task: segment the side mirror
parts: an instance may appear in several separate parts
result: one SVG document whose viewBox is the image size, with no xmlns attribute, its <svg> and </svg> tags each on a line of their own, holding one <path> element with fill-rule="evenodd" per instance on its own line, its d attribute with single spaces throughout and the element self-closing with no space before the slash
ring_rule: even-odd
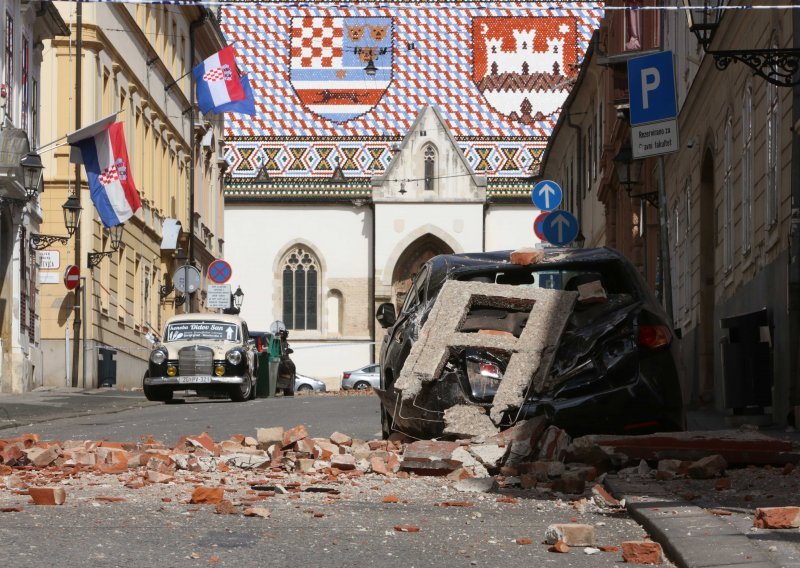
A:
<svg viewBox="0 0 800 568">
<path fill-rule="evenodd" d="M 383 328 L 390 328 L 397 320 L 394 304 L 390 303 L 383 303 L 378 308 L 376 315 L 376 319 Z"/>
</svg>

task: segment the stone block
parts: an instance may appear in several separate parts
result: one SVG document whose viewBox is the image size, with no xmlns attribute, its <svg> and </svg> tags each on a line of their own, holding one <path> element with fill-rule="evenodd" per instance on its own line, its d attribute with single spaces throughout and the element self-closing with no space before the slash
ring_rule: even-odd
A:
<svg viewBox="0 0 800 568">
<path fill-rule="evenodd" d="M 444 420 L 445 424 L 444 433 L 450 435 L 460 438 L 471 438 L 479 436 L 492 436 L 498 433 L 498 429 L 486 413 L 483 407 L 471 405 L 456 405 L 445 410 L 444 415 Z"/>
<path fill-rule="evenodd" d="M 559 541 L 563 542 L 569 546 L 595 546 L 595 529 L 592 525 L 573 523 L 564 523 L 562 524 L 553 524 L 549 525 L 545 533 L 545 543 L 552 545 Z"/>
<path fill-rule="evenodd" d="M 663 552 L 659 543 L 649 541 L 628 541 L 622 543 L 622 551 L 623 561 L 627 563 L 634 564 L 657 565 L 663 563 Z"/>
</svg>

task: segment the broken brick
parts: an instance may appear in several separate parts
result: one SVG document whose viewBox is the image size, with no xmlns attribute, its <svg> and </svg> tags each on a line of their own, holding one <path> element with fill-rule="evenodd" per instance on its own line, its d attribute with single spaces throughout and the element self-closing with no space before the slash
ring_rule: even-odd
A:
<svg viewBox="0 0 800 568">
<path fill-rule="evenodd" d="M 60 453 L 58 447 L 54 446 L 46 448 L 35 447 L 25 451 L 28 461 L 33 465 L 39 467 L 45 467 L 51 464 L 59 457 Z"/>
<path fill-rule="evenodd" d="M 420 532 L 420 528 L 416 526 L 410 525 L 398 525 L 394 527 L 394 530 L 398 532 L 406 532 L 413 533 Z"/>
<path fill-rule="evenodd" d="M 224 489 L 221 487 L 214 488 L 210 487 L 201 486 L 194 489 L 189 503 L 196 504 L 219 504 L 224 498 Z"/>
<path fill-rule="evenodd" d="M 654 565 L 661 564 L 663 560 L 663 553 L 660 544 L 650 541 L 628 541 L 622 543 L 622 554 L 624 562 L 634 564 L 641 564 Z"/>
<path fill-rule="evenodd" d="M 282 442 L 282 447 L 286 448 L 294 443 L 299 440 L 308 437 L 307 429 L 304 425 L 300 425 L 284 432 Z"/>
<path fill-rule="evenodd" d="M 408 445 L 403 454 L 403 459 L 400 465 L 401 469 L 412 471 L 421 475 L 445 475 L 461 467 L 461 462 L 452 458 L 453 452 L 460 447 L 457 442 L 435 441 L 428 441 L 422 440 Z"/>
<path fill-rule="evenodd" d="M 386 463 L 382 458 L 378 457 L 374 457 L 370 459 L 370 465 L 372 472 L 381 475 L 389 475 L 390 471 Z"/>
<path fill-rule="evenodd" d="M 720 455 L 716 454 L 701 458 L 689 465 L 688 474 L 691 478 L 698 479 L 710 479 L 722 474 L 727 467 L 726 460 Z"/>
<path fill-rule="evenodd" d="M 530 545 L 533 543 L 532 539 L 528 538 L 518 538 L 514 541 L 519 545 Z"/>
<path fill-rule="evenodd" d="M 554 544 L 558 541 L 562 541 L 570 546 L 594 546 L 595 542 L 595 529 L 592 525 L 572 523 L 564 523 L 562 524 L 551 524 L 547 529 L 545 533 L 545 542 L 548 544 Z"/>
<path fill-rule="evenodd" d="M 544 252 L 541 250 L 535 249 L 531 247 L 525 247 L 511 252 L 510 261 L 513 264 L 526 266 L 538 263 L 544 258 Z"/>
<path fill-rule="evenodd" d="M 351 446 L 353 441 L 351 437 L 347 436 L 347 435 L 337 431 L 332 434 L 329 438 L 331 442 L 339 446 Z"/>
<path fill-rule="evenodd" d="M 255 517 L 268 518 L 271 514 L 271 510 L 269 509 L 258 507 L 252 508 L 244 508 L 243 515 L 247 517 Z"/>
<path fill-rule="evenodd" d="M 348 471 L 356 469 L 356 462 L 354 456 L 347 454 L 340 454 L 338 455 L 332 456 L 330 463 L 332 468 L 335 468 L 344 471 Z"/>
<path fill-rule="evenodd" d="M 545 461 L 560 461 L 564 459 L 566 452 L 571 440 L 568 434 L 563 430 L 555 426 L 550 426 L 545 431 L 539 443 L 539 459 Z"/>
<path fill-rule="evenodd" d="M 32 487 L 28 490 L 31 498 L 36 505 L 62 505 L 66 499 L 66 491 L 61 487 Z"/>
<path fill-rule="evenodd" d="M 551 546 L 548 549 L 549 552 L 562 553 L 568 553 L 570 547 L 564 541 L 558 540 Z"/>
<path fill-rule="evenodd" d="M 758 528 L 781 529 L 796 528 L 800 527 L 800 507 L 794 506 L 787 506 L 785 507 L 777 507 L 757 508 L 755 514 L 753 525 Z"/>
<path fill-rule="evenodd" d="M 617 508 L 621 506 L 621 502 L 614 497 L 599 484 L 595 484 L 592 489 L 593 498 L 597 506 Z"/>
<path fill-rule="evenodd" d="M 223 500 L 215 506 L 215 513 L 220 514 L 238 514 L 238 509 L 233 505 L 231 501 Z"/>
</svg>

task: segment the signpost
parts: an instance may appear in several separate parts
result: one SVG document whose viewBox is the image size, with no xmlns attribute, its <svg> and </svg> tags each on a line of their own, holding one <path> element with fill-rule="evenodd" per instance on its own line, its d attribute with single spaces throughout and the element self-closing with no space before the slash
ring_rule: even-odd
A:
<svg viewBox="0 0 800 568">
<path fill-rule="evenodd" d="M 212 262 L 208 268 L 208 278 L 216 284 L 224 284 L 229 281 L 232 275 L 232 269 L 229 263 L 220 259 Z"/>
<path fill-rule="evenodd" d="M 542 230 L 544 235 L 549 242 L 556 246 L 564 246 L 569 244 L 577 237 L 579 230 L 579 225 L 577 220 L 571 213 L 561 210 L 552 211 L 544 220 Z"/>
<path fill-rule="evenodd" d="M 674 73 L 673 55 L 671 51 L 664 51 L 628 60 L 628 81 L 630 102 L 631 148 L 634 159 L 638 159 L 665 154 L 677 151 L 679 143 L 677 124 L 677 104 Z"/>
<path fill-rule="evenodd" d="M 182 293 L 194 293 L 200 286 L 200 271 L 195 267 L 187 264 L 182 266 L 177 269 L 173 276 L 173 284 L 175 289 Z"/>
<path fill-rule="evenodd" d="M 544 234 L 543 229 L 543 225 L 545 220 L 550 213 L 546 211 L 539 214 L 534 221 L 533 227 L 535 235 L 543 242 L 547 240 Z"/>
<path fill-rule="evenodd" d="M 532 201 L 535 207 L 543 211 L 550 211 L 556 209 L 560 204 L 562 200 L 563 194 L 562 190 L 558 184 L 551 180 L 545 180 L 536 184 L 532 191 Z"/>
<path fill-rule="evenodd" d="M 207 290 L 206 305 L 208 308 L 223 309 L 229 309 L 231 306 L 231 284 L 208 284 Z"/>
<path fill-rule="evenodd" d="M 80 281 L 80 268 L 75 265 L 69 265 L 66 269 L 64 275 L 64 284 L 67 290 L 74 290 L 78 285 Z"/>
</svg>

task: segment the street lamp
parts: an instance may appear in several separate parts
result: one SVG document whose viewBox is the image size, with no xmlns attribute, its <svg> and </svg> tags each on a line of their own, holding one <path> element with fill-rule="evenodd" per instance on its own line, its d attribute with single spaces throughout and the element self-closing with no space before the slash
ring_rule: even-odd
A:
<svg viewBox="0 0 800 568">
<path fill-rule="evenodd" d="M 244 294 L 239 285 L 236 290 L 233 294 L 233 305 L 237 312 L 239 312 L 243 303 Z"/>
<path fill-rule="evenodd" d="M 92 269 L 100 264 L 104 257 L 109 257 L 114 254 L 114 252 L 118 250 L 121 244 L 123 233 L 124 225 L 121 223 L 110 228 L 109 227 L 109 232 L 111 240 L 111 246 L 112 250 L 100 252 L 89 252 L 87 255 L 87 262 L 88 268 Z"/>
<path fill-rule="evenodd" d="M 124 225 L 121 223 L 110 228 L 109 227 L 109 231 L 111 240 L 110 246 L 114 251 L 118 250 L 121 244 L 124 230 Z"/>
<path fill-rule="evenodd" d="M 23 174 L 23 182 L 28 200 L 32 200 L 38 195 L 44 168 L 39 155 L 35 152 L 31 151 L 26 156 L 21 159 L 20 164 Z"/>
<path fill-rule="evenodd" d="M 683 0 L 686 11 L 690 31 L 695 34 L 698 42 L 707 54 L 712 55 L 717 69 L 725 71 L 732 62 L 741 62 L 751 68 L 756 75 L 777 86 L 790 87 L 800 84 L 800 78 L 794 79 L 800 67 L 800 49 L 782 48 L 722 50 L 713 50 L 709 49 L 720 23 L 723 11 L 724 0 Z"/>
<path fill-rule="evenodd" d="M 82 209 L 80 203 L 75 195 L 71 195 L 62 206 L 65 226 L 69 236 L 52 235 L 31 233 L 29 243 L 32 250 L 43 250 L 49 248 L 54 242 L 59 242 L 63 245 L 66 245 L 69 239 L 75 232 L 79 224 Z"/>
<path fill-rule="evenodd" d="M 615 169 L 620 185 L 624 186 L 630 198 L 646 199 L 653 207 L 658 207 L 658 200 L 656 191 L 633 194 L 632 192 L 635 185 L 641 185 L 641 175 L 643 164 L 642 160 L 635 160 L 632 155 L 632 151 L 630 145 L 624 145 L 613 159 Z"/>
</svg>

